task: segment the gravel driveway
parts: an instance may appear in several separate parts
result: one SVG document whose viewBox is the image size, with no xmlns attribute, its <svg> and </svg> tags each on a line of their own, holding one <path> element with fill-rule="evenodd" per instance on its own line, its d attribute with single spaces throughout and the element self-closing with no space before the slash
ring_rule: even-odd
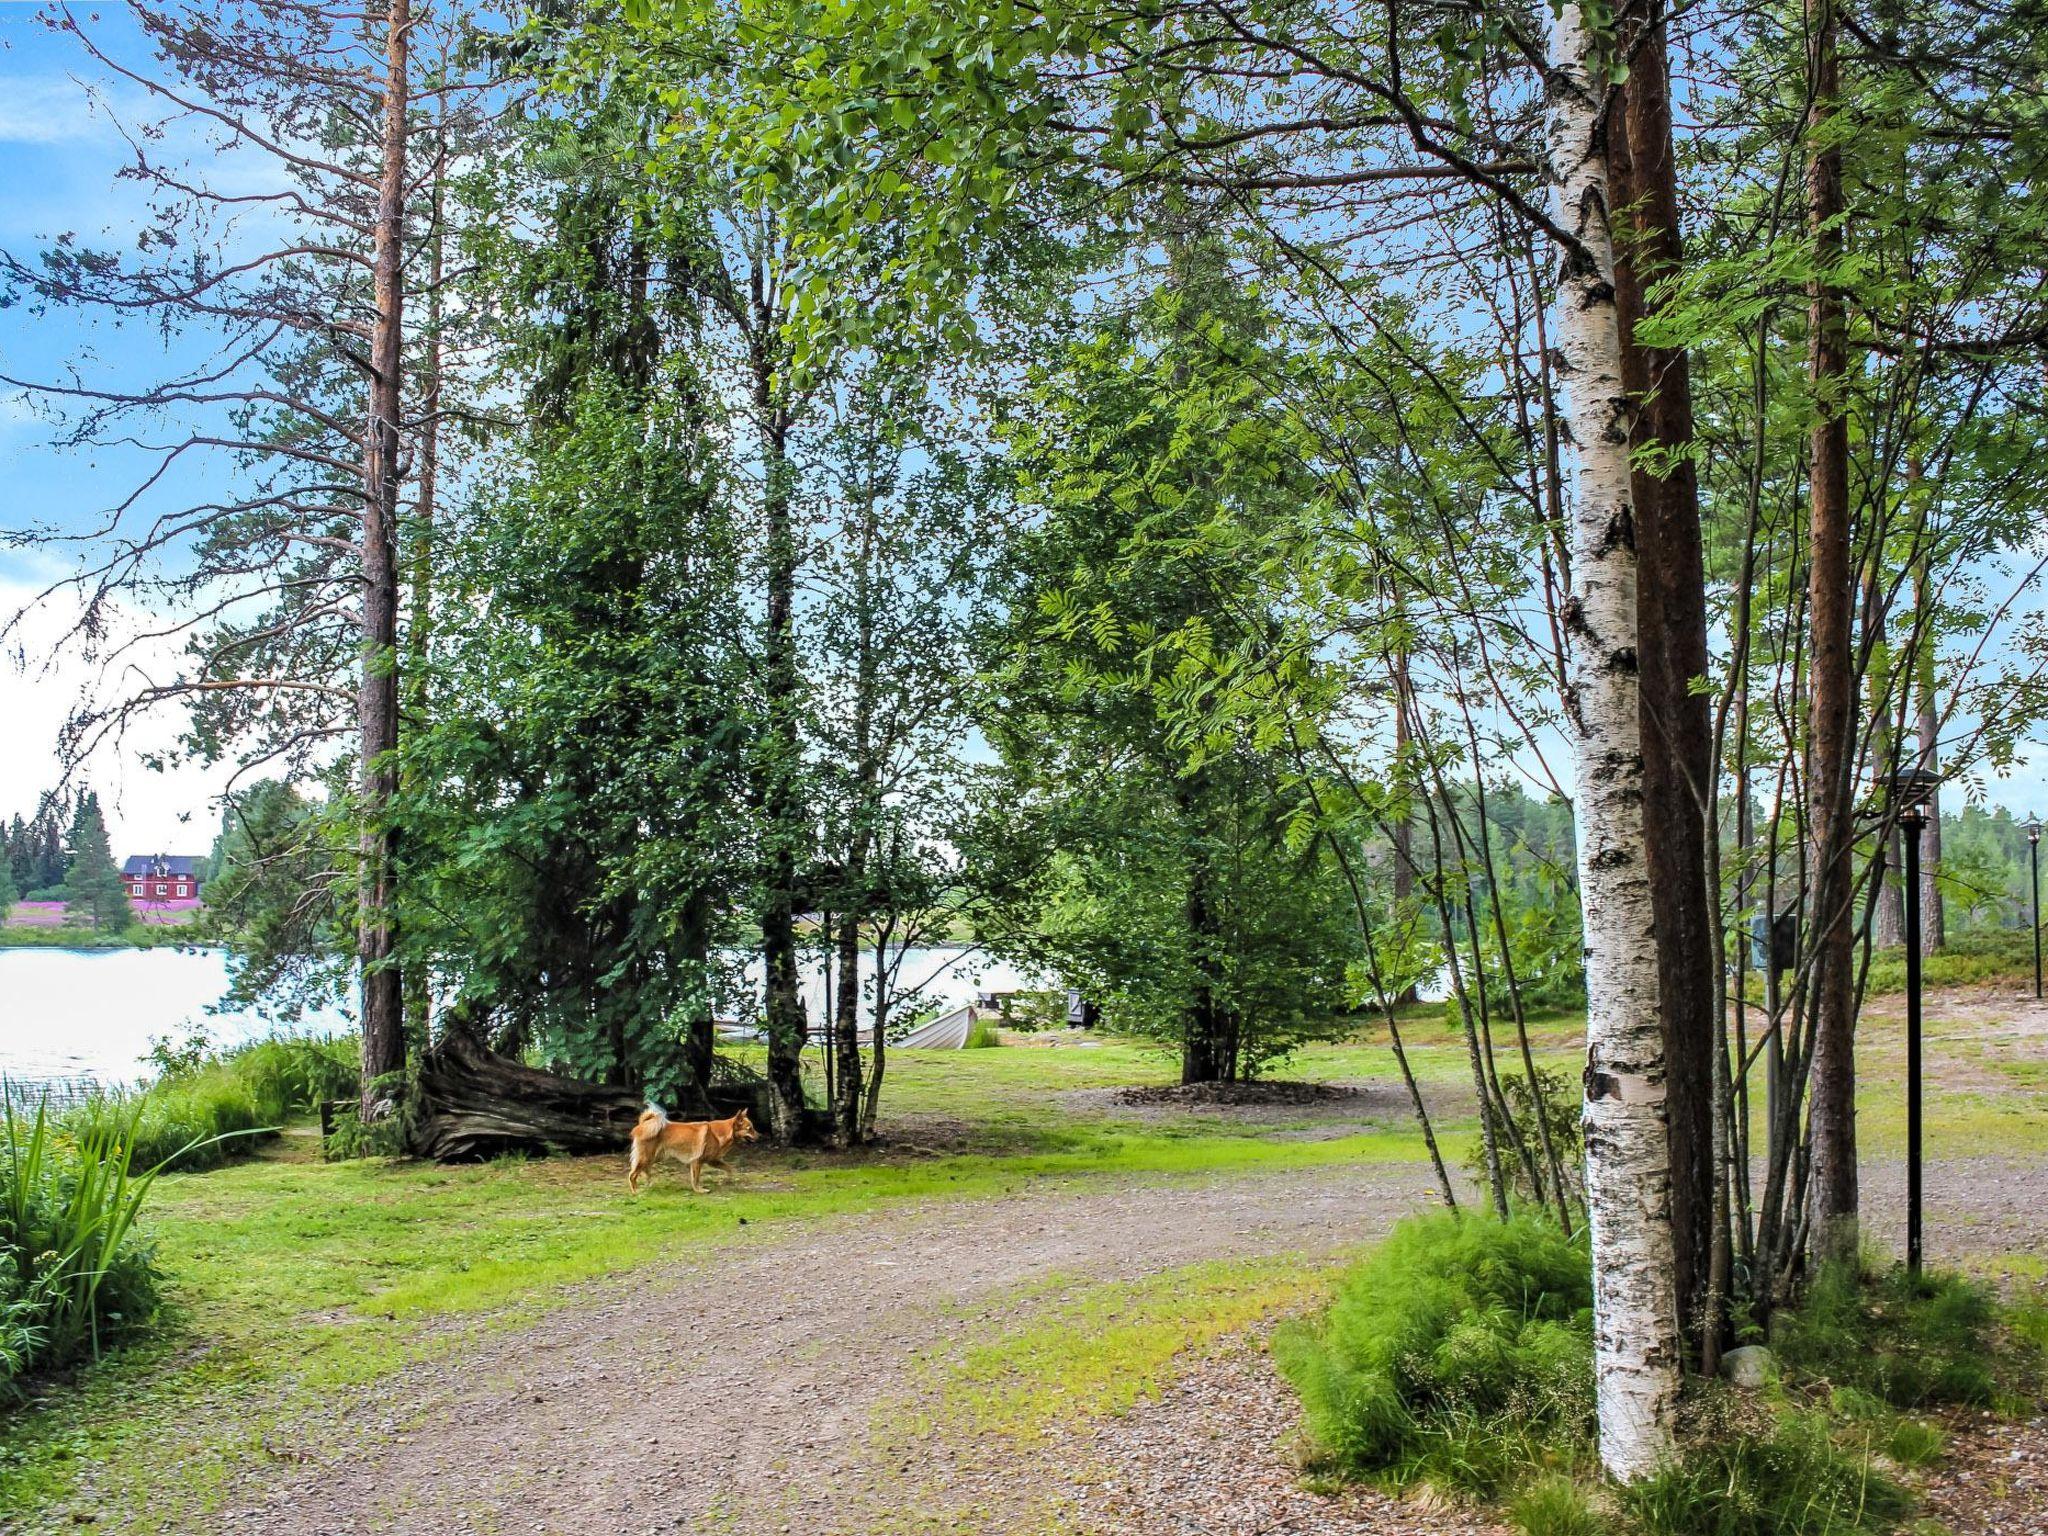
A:
<svg viewBox="0 0 2048 1536">
<path fill-rule="evenodd" d="M 528 1330 L 486 1336 L 453 1359 L 380 1382 L 376 1409 L 343 1415 L 357 1432 L 335 1456 L 336 1424 L 307 1424 L 301 1443 L 270 1445 L 283 1465 L 237 1491 L 200 1529 L 282 1533 L 467 1532 L 636 1533 L 707 1524 L 817 1535 L 870 1528 L 842 1523 L 840 1494 L 870 1485 L 867 1460 L 876 1408 L 903 1395 L 903 1364 L 952 1341 L 964 1311 L 1008 1311 L 1007 1293 L 1066 1272 L 1101 1280 L 1132 1278 L 1211 1258 L 1336 1249 L 1377 1235 L 1402 1213 L 1434 1204 L 1428 1166 L 1379 1165 L 1294 1171 L 1218 1181 L 1063 1190 L 836 1220 L 739 1243 L 696 1263 L 687 1258 L 630 1286 L 615 1280 Z"/>
</svg>

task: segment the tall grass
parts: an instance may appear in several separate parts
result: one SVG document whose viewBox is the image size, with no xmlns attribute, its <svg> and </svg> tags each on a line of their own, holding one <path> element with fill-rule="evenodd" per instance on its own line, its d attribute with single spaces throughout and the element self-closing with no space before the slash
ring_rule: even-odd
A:
<svg viewBox="0 0 2048 1536">
<path fill-rule="evenodd" d="M 1344 1283 L 1321 1326 L 1285 1330 L 1275 1341 L 1280 1366 L 1300 1392 L 1311 1433 L 1342 1470 L 1398 1484 L 1422 1480 L 1489 1497 L 1510 1488 L 1533 1465 L 1570 1457 L 1589 1437 L 1592 1425 L 1591 1280 L 1587 1249 L 1541 1216 L 1523 1216 L 1507 1222 L 1444 1213 L 1407 1219 Z"/>
<path fill-rule="evenodd" d="M 145 1326 L 157 1308 L 157 1283 L 149 1252 L 134 1237 L 134 1222 L 155 1176 L 154 1168 L 137 1173 L 129 1120 L 111 1115 L 75 1139 L 63 1137 L 42 1105 L 30 1117 L 18 1116 L 10 1103 L 4 1108 L 4 1148 L 0 1148 L 0 1384 L 10 1384 L 28 1372 L 95 1357 L 121 1334 Z"/>
<path fill-rule="evenodd" d="M 192 1171 L 215 1167 L 246 1151 L 290 1118 L 310 1112 L 324 1099 L 354 1095 L 357 1081 L 357 1046 L 352 1038 L 279 1037 L 253 1043 L 220 1055 L 195 1049 L 158 1051 L 161 1072 L 146 1094 L 119 1092 L 98 1096 L 63 1114 L 63 1127 L 74 1136 L 105 1135 L 120 1127 L 137 1166 Z"/>
<path fill-rule="evenodd" d="M 1799 1305 L 1772 1319 L 1779 1376 L 1759 1394 L 1703 1383 L 1690 1390 L 1679 1457 L 1655 1476 L 1616 1490 L 1600 1482 L 1593 1420 L 1589 1269 L 1585 1247 L 1529 1216 L 1505 1223 L 1447 1214 L 1409 1220 L 1342 1282 L 1326 1317 L 1277 1336 L 1275 1356 L 1300 1393 L 1311 1435 L 1336 1471 L 1398 1485 L 1421 1480 L 1451 1491 L 1508 1501 L 1508 1514 L 1525 1536 L 1862 1536 L 1895 1528 L 1912 1499 L 1888 1472 L 1938 1459 L 1944 1444 L 1938 1429 L 1901 1413 L 1931 1405 L 1995 1403 L 2042 1374 L 2024 1316 L 2005 1329 L 1989 1292 L 1958 1277 L 1826 1267 L 1815 1275 Z"/>
</svg>

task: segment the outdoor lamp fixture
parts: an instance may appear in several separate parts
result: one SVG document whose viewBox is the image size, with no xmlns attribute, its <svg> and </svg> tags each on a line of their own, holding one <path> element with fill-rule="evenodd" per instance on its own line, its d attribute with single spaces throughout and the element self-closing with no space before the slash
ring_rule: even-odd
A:
<svg viewBox="0 0 2048 1536">
<path fill-rule="evenodd" d="M 1915 767 L 1893 774 L 1889 782 L 1891 803 L 1904 836 L 1906 986 L 1907 996 L 1907 1266 L 1916 1275 L 1922 1266 L 1922 1067 L 1920 838 L 1927 821 L 1927 808 L 1940 782 L 1940 774 Z"/>
<path fill-rule="evenodd" d="M 2043 995 L 2042 938 L 2040 907 L 2039 852 L 2042 827 L 2039 817 L 2031 815 L 2025 826 L 2030 846 L 2031 906 L 2031 921 L 2033 932 L 2035 997 L 2039 1000 Z"/>
</svg>

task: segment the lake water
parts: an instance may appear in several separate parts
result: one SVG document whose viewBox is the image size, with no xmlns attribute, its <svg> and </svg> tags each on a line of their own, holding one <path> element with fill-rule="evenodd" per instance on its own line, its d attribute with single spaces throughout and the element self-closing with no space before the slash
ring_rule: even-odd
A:
<svg viewBox="0 0 2048 1536">
<path fill-rule="evenodd" d="M 24 1080 L 87 1076 L 109 1081 L 133 1081 L 143 1070 L 152 1040 L 167 1036 L 180 1040 L 201 1029 L 220 1046 L 236 1044 L 277 1032 L 276 1024 L 251 1013 L 209 1013 L 228 987 L 228 956 L 223 950 L 159 948 L 143 950 L 0 949 L 0 1076 Z M 893 1005 L 899 1019 L 929 1006 L 945 1011 L 972 1000 L 978 990 L 1008 990 L 1032 984 L 1014 968 L 958 948 L 911 949 L 904 956 L 897 987 L 921 989 L 916 997 Z M 806 973 L 806 1007 L 815 1022 L 823 1007 L 823 979 L 814 966 Z M 297 1026 L 316 1034 L 352 1029 L 352 1021 L 337 1013 Z M 863 953 L 863 984 L 872 982 L 872 953 Z"/>
<path fill-rule="evenodd" d="M 232 1045 L 276 1032 L 277 1025 L 252 1014 L 209 1014 L 229 986 L 228 955 L 221 950 L 157 948 L 124 950 L 0 949 L 0 1075 L 29 1080 L 85 1075 L 107 1081 L 131 1081 L 140 1074 L 153 1039 L 169 1036 L 181 1041 L 197 1029 L 221 1045 Z M 299 1027 L 318 1033 L 334 1033 L 352 1026 L 336 1014 Z"/>
</svg>

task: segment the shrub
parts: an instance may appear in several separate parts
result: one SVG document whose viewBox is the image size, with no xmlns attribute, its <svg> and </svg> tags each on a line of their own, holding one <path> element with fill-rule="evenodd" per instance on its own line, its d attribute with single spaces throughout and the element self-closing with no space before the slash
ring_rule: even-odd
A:
<svg viewBox="0 0 2048 1536">
<path fill-rule="evenodd" d="M 994 1023 L 986 1020 L 976 1020 L 971 1024 L 962 1048 L 970 1049 L 993 1048 L 1001 1046 L 998 1028 Z"/>
<path fill-rule="evenodd" d="M 1942 1454 L 1941 1432 L 1898 1411 L 1938 1402 L 1984 1403 L 2014 1385 L 2014 1371 L 2037 1372 L 2037 1314 L 2015 1313 L 2006 1328 L 1986 1291 L 1955 1276 L 1895 1271 L 1870 1279 L 1849 1268 L 1821 1269 L 1798 1310 L 1783 1309 L 1772 1322 L 1780 1376 L 1761 1394 L 1696 1382 L 1688 1393 L 1679 1457 L 1660 1474 L 1618 1490 L 1599 1491 L 1592 1403 L 1589 1260 L 1585 1247 L 1533 1214 L 1505 1223 L 1447 1214 L 1401 1222 L 1384 1245 L 1345 1278 L 1323 1322 L 1284 1331 L 1275 1340 L 1280 1366 L 1300 1391 L 1310 1432 L 1338 1470 L 1398 1484 L 1419 1477 L 1453 1490 L 1508 1499 L 1508 1513 L 1525 1536 L 1856 1536 L 1891 1529 L 1912 1500 L 1879 1466 L 1923 1466 Z M 1995 1381 L 1983 1362 L 1998 1358 L 2004 1377 Z"/>
<path fill-rule="evenodd" d="M 1904 1490 L 1874 1470 L 1867 1441 L 1859 1453 L 1839 1448 L 1823 1415 L 1787 1412 L 1765 1433 L 1740 1433 L 1702 1439 L 1689 1446 L 1678 1464 L 1620 1490 L 1621 1505 L 1644 1536 L 1842 1536 L 1887 1529 L 1911 1504 Z"/>
<path fill-rule="evenodd" d="M 2003 980 L 2032 979 L 2032 937 L 2030 928 L 1951 934 L 1941 950 L 1924 958 L 1922 966 L 1923 984 L 1929 987 L 1959 987 Z M 1865 990 L 1872 995 L 1903 992 L 1905 983 L 1905 955 L 1903 949 L 1886 949 L 1872 954 Z"/>
<path fill-rule="evenodd" d="M 154 1174 L 135 1173 L 127 1124 L 116 1115 L 66 1144 L 41 1105 L 31 1117 L 18 1116 L 9 1103 L 0 1124 L 0 1336 L 0 1384 L 10 1384 L 31 1370 L 60 1366 L 99 1352 L 117 1339 L 146 1325 L 157 1309 L 157 1280 L 148 1250 L 134 1240 L 133 1225 Z"/>
<path fill-rule="evenodd" d="M 1312 1435 L 1341 1468 L 1401 1483 L 1421 1477 L 1476 1493 L 1496 1493 L 1552 1454 L 1577 1455 L 1592 1426 L 1590 1271 L 1586 1247 L 1540 1217 L 1522 1216 L 1505 1223 L 1447 1213 L 1407 1219 L 1345 1281 L 1321 1325 L 1284 1331 L 1275 1342 L 1281 1367 L 1300 1392 Z"/>
<path fill-rule="evenodd" d="M 1508 1513 L 1523 1536 L 1605 1536 L 1609 1529 L 1608 1522 L 1593 1506 L 1586 1490 L 1567 1476 L 1552 1474 L 1538 1479 L 1512 1500 Z"/>
<path fill-rule="evenodd" d="M 354 1037 L 323 1039 L 304 1037 L 275 1037 L 239 1049 L 227 1059 L 232 1072 L 248 1088 L 266 1119 L 280 1120 L 315 1110 L 322 1101 L 355 1097 L 358 1092 L 360 1049 Z"/>
<path fill-rule="evenodd" d="M 1993 1400 L 1998 1386 L 1984 1362 L 1991 1357 L 1996 1311 L 1985 1289 L 1957 1275 L 1894 1269 L 1870 1282 L 1850 1265 L 1830 1265 L 1817 1273 L 1799 1310 L 1779 1313 L 1773 1320 L 1772 1343 L 1785 1369 L 1841 1389 L 1852 1389 L 1899 1409 L 1942 1403 L 1982 1404 Z"/>
</svg>

